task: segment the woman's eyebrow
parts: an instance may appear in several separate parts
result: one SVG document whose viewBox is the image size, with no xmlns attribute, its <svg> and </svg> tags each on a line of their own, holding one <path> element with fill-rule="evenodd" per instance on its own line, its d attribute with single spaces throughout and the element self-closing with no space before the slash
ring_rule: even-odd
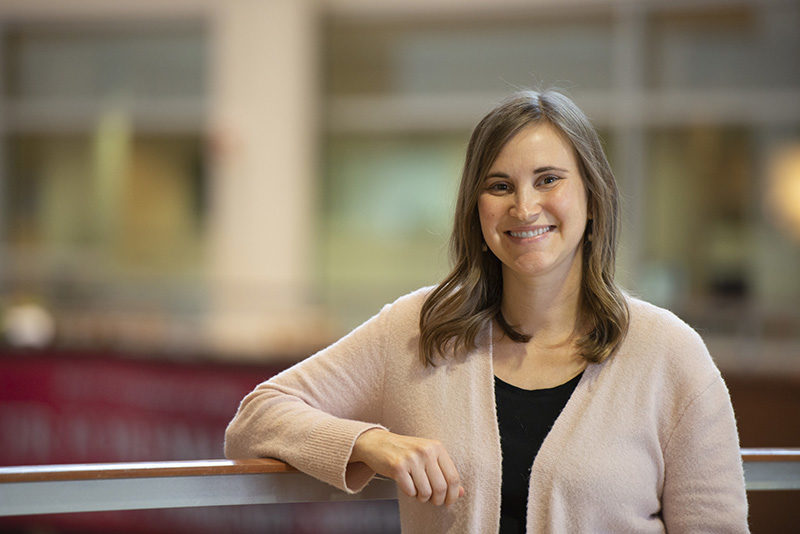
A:
<svg viewBox="0 0 800 534">
<path fill-rule="evenodd" d="M 566 169 L 565 169 L 553 166 L 543 166 L 545 167 L 540 167 L 534 170 L 534 174 L 538 174 L 540 173 L 553 171 L 557 171 L 565 173 L 570 172 Z"/>
<path fill-rule="evenodd" d="M 545 166 L 534 169 L 533 174 L 539 174 L 544 172 L 557 171 L 565 173 L 569 172 L 568 170 L 563 168 L 552 166 Z M 495 178 L 508 178 L 510 177 L 507 173 L 496 171 L 487 175 L 484 179 Z"/>
</svg>

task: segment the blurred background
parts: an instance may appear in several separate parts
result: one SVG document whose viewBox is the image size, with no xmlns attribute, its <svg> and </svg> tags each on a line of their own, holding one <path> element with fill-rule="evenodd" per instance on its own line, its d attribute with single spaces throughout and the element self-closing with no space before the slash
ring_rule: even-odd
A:
<svg viewBox="0 0 800 534">
<path fill-rule="evenodd" d="M 729 384 L 744 447 L 800 446 L 800 2 L 796 0 L 409 0 L 398 2 L 367 0 L 70 0 L 2 0 L 0 15 L 0 465 L 222 457 L 222 434 L 241 397 L 260 381 L 339 337 L 393 299 L 413 289 L 435 283 L 448 271 L 447 243 L 455 194 L 469 132 L 483 114 L 517 88 L 558 86 L 572 96 L 599 128 L 622 191 L 624 215 L 617 277 L 630 292 L 671 309 L 701 332 Z M 1 520 L 3 532 L 309 531 L 396 532 L 396 504 L 347 504 L 79 514 Z M 800 520 L 787 492 L 749 492 L 754 532 L 789 532 Z"/>
</svg>

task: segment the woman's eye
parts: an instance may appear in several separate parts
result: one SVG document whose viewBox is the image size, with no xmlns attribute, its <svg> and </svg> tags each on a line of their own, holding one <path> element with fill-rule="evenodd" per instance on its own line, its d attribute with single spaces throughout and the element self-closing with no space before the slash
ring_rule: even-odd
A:
<svg viewBox="0 0 800 534">
<path fill-rule="evenodd" d="M 509 190 L 509 188 L 508 184 L 502 182 L 498 182 L 489 185 L 488 190 L 494 192 L 505 192 Z"/>
<path fill-rule="evenodd" d="M 560 178 L 558 176 L 552 175 L 546 175 L 540 179 L 540 184 L 543 185 L 552 185 L 557 182 Z"/>
</svg>

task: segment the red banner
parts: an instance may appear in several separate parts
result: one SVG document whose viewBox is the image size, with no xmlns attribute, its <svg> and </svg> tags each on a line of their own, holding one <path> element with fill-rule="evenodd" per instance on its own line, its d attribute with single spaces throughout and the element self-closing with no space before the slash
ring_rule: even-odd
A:
<svg viewBox="0 0 800 534">
<path fill-rule="evenodd" d="M 244 395 L 260 382 L 280 371 L 285 366 L 135 360 L 88 354 L 0 353 L 0 465 L 17 465 L 210 459 L 223 457 L 224 430 Z M 0 531 L 26 529 L 59 529 L 65 532 L 178 532 L 195 533 L 246 532 L 397 532 L 396 502 L 375 503 L 329 503 L 63 514 L 0 519 Z"/>
</svg>

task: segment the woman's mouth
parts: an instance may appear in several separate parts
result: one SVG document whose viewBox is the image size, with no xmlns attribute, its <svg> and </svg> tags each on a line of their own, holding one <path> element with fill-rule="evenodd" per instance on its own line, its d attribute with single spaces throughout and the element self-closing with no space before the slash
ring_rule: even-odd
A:
<svg viewBox="0 0 800 534">
<path fill-rule="evenodd" d="M 533 230 L 517 231 L 507 231 L 506 233 L 513 237 L 518 238 L 529 238 L 536 237 L 551 231 L 556 228 L 554 225 L 550 225 Z"/>
</svg>

